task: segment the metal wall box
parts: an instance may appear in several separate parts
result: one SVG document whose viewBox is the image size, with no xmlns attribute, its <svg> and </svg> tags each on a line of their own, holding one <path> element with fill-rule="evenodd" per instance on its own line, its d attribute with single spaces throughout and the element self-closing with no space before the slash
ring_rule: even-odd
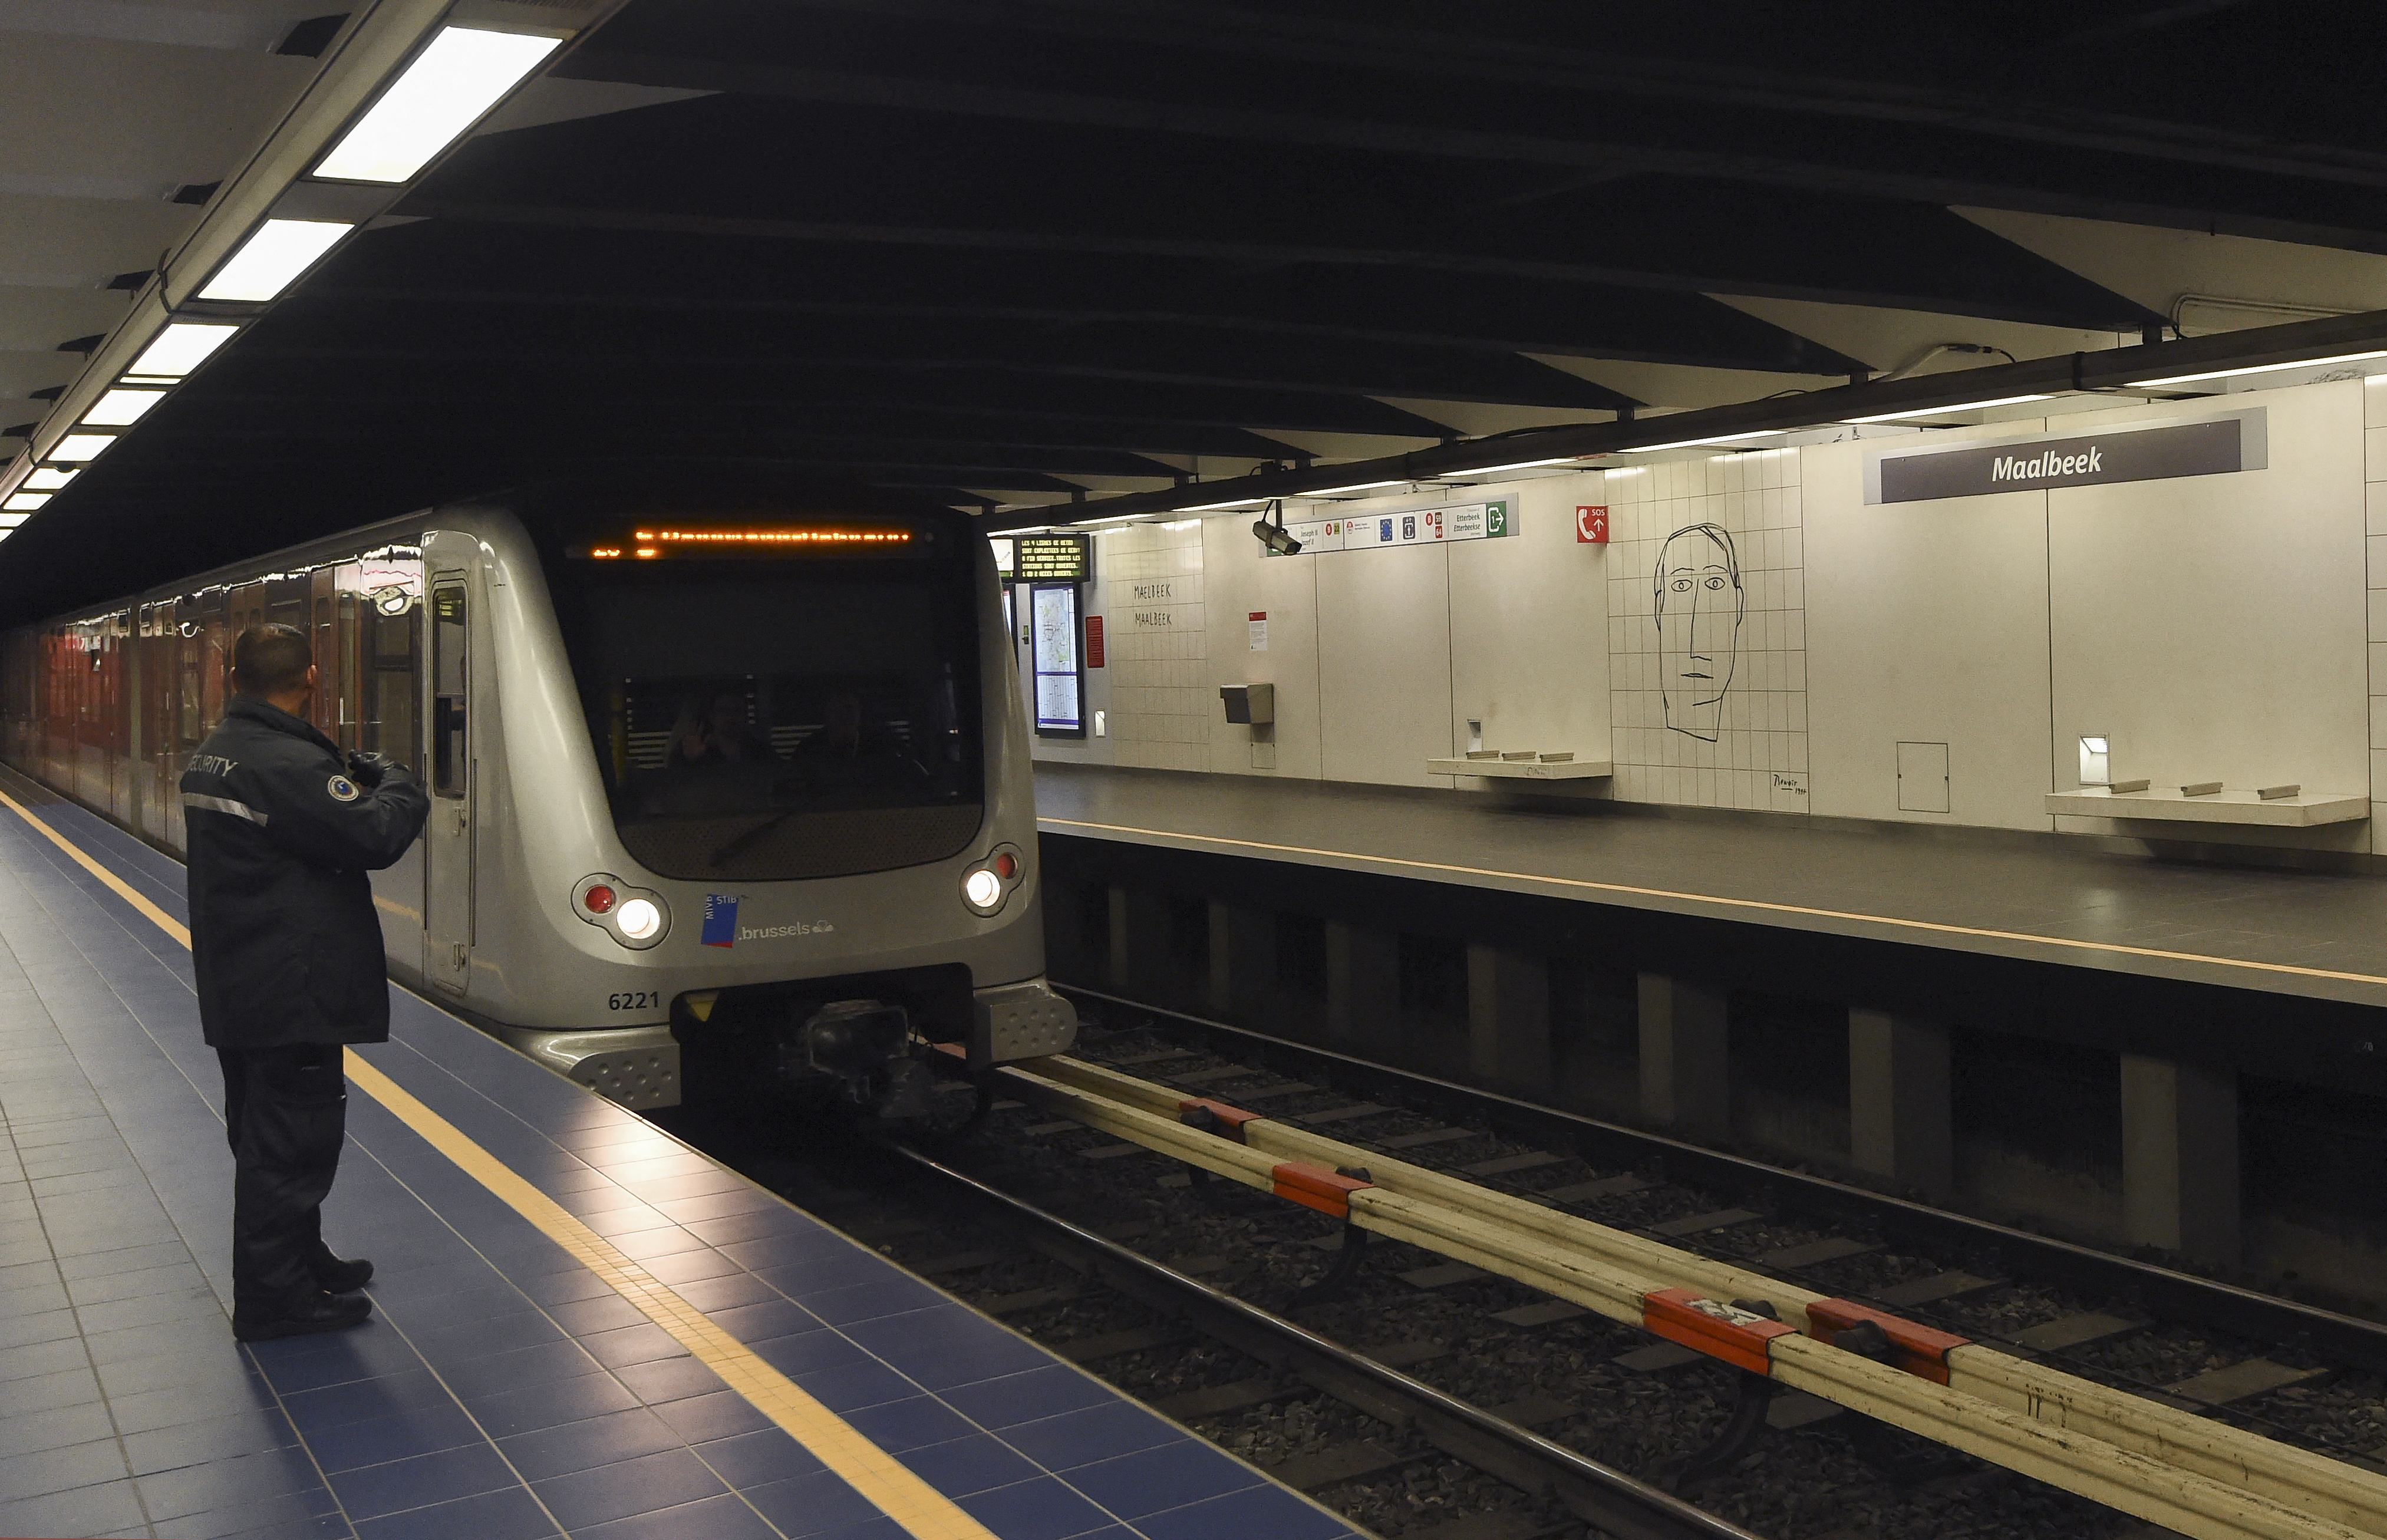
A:
<svg viewBox="0 0 2387 1540">
<path fill-rule="evenodd" d="M 1233 725 L 1260 726 L 1273 724 L 1274 684 L 1263 682 L 1219 687 L 1227 722 Z"/>
</svg>

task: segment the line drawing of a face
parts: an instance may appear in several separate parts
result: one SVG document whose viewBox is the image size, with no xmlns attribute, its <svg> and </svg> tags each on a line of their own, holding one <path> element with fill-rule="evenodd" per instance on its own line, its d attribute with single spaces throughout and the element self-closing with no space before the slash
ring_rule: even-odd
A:
<svg viewBox="0 0 2387 1540">
<path fill-rule="evenodd" d="M 1654 575 L 1655 616 L 1662 662 L 1661 681 L 1666 726 L 1709 743 L 1719 738 L 1723 701 L 1736 668 L 1737 634 L 1747 607 L 1733 537 L 1714 523 L 1680 528 L 1668 536 L 1661 549 Z"/>
</svg>

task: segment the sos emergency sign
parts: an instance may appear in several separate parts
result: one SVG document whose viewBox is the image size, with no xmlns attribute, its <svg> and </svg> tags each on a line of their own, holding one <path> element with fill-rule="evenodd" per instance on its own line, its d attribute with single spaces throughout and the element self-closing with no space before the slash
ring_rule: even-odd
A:
<svg viewBox="0 0 2387 1540">
<path fill-rule="evenodd" d="M 1609 542 L 1609 508 L 1603 505 L 1578 505 L 1575 510 L 1577 521 L 1576 531 L 1578 543 L 1604 544 Z"/>
</svg>

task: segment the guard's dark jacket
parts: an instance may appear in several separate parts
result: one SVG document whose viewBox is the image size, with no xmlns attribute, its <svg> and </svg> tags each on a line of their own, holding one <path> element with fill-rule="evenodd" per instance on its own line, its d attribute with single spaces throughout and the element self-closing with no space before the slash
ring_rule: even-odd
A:
<svg viewBox="0 0 2387 1540">
<path fill-rule="evenodd" d="M 188 897 L 198 1002 L 206 1042 L 219 1048 L 253 1049 L 305 1042 L 373 1042 L 388 1038 L 388 1001 L 383 935 L 366 872 L 393 865 L 418 836 L 429 808 L 427 796 L 406 770 L 391 769 L 376 789 L 354 781 L 338 749 L 311 725 L 259 699 L 242 696 L 192 757 L 180 783 L 186 821 Z"/>
</svg>

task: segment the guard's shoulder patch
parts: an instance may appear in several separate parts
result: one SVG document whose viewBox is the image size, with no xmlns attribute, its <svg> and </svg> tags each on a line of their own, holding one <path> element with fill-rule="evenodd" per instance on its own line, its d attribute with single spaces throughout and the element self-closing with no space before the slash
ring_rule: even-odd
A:
<svg viewBox="0 0 2387 1540">
<path fill-rule="evenodd" d="M 358 785 L 346 776 L 335 774 L 327 782 L 327 790 L 335 800 L 344 802 L 354 802 L 360 792 Z"/>
</svg>

